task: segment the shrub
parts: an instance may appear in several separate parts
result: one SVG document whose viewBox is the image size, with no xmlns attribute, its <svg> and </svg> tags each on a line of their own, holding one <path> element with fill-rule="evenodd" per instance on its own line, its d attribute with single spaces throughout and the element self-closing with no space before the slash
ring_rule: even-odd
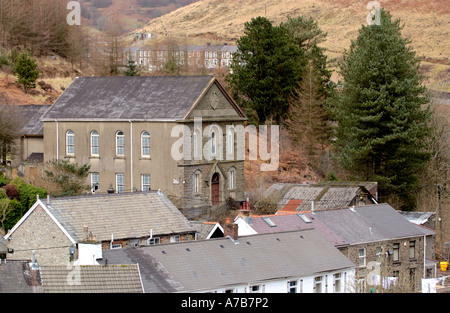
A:
<svg viewBox="0 0 450 313">
<path fill-rule="evenodd" d="M 2 187 L 6 192 L 8 198 L 12 200 L 14 199 L 16 200 L 20 200 L 20 195 L 17 189 L 14 185 L 10 184 L 9 184 Z"/>
</svg>

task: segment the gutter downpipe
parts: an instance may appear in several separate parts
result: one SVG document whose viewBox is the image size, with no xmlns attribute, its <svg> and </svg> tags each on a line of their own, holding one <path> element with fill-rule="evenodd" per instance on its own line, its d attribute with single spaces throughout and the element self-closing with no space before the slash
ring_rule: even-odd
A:
<svg viewBox="0 0 450 313">
<path fill-rule="evenodd" d="M 56 128 L 56 159 L 58 162 L 59 158 L 59 127 L 58 122 L 55 118 Z"/>
<path fill-rule="evenodd" d="M 131 157 L 130 164 L 130 168 L 131 175 L 130 173 L 131 183 L 131 192 L 134 192 L 133 175 L 133 133 L 132 122 L 133 121 L 129 120 L 130 126 L 130 159 Z"/>
</svg>

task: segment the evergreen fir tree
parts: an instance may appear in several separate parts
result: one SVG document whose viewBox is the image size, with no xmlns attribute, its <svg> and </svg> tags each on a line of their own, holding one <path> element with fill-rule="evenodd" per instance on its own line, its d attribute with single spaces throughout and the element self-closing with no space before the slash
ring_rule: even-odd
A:
<svg viewBox="0 0 450 313">
<path fill-rule="evenodd" d="M 415 203 L 413 191 L 418 182 L 417 174 L 430 156 L 425 143 L 431 131 L 428 122 L 431 110 L 425 106 L 429 101 L 419 73 L 419 60 L 409 45 L 410 41 L 402 37 L 400 20 L 393 21 L 389 12 L 382 9 L 380 18 L 381 24 L 362 26 L 356 40 L 351 43 L 350 50 L 345 53 L 343 61 L 340 65 L 340 72 L 343 78 L 343 89 L 329 103 L 332 114 L 337 123 L 334 146 L 337 161 L 357 179 L 371 180 L 379 182 L 379 192 L 382 197 L 397 195 L 402 204 L 402 209 L 411 209 Z"/>
<path fill-rule="evenodd" d="M 266 17 L 257 17 L 246 23 L 244 33 L 237 41 L 238 52 L 234 55 L 230 73 L 227 78 L 233 93 L 234 98 L 244 109 L 252 122 L 262 124 L 269 120 L 279 122 L 286 117 L 288 109 L 288 99 L 291 92 L 297 85 L 306 62 L 303 51 L 295 43 L 285 26 L 274 26 Z"/>
<path fill-rule="evenodd" d="M 39 76 L 39 70 L 37 69 L 37 65 L 36 60 L 31 57 L 27 52 L 23 52 L 18 58 L 14 68 L 14 73 L 17 75 L 19 84 L 23 85 L 24 91 L 26 94 L 28 89 L 36 87 L 36 81 Z"/>
<path fill-rule="evenodd" d="M 138 71 L 137 66 L 134 60 L 130 59 L 128 59 L 127 70 L 125 72 L 125 76 L 139 76 L 139 69 Z"/>
</svg>

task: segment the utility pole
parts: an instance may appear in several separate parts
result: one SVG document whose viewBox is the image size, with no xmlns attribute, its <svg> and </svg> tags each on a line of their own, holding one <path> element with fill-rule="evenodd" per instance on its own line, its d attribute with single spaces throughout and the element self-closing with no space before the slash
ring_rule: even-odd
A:
<svg viewBox="0 0 450 313">
<path fill-rule="evenodd" d="M 439 206 L 439 226 L 440 238 L 441 252 L 442 256 L 444 252 L 443 247 L 443 241 L 442 224 L 443 223 L 442 216 L 441 199 L 441 187 L 438 183 L 437 187 Z"/>
</svg>

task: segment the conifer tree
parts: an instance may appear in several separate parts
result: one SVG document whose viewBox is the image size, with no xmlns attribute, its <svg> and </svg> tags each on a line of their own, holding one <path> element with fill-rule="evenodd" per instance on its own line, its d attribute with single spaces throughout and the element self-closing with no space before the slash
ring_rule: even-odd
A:
<svg viewBox="0 0 450 313">
<path fill-rule="evenodd" d="M 139 69 L 138 71 L 137 66 L 134 60 L 130 59 L 128 59 L 127 70 L 125 72 L 125 76 L 139 76 Z"/>
<path fill-rule="evenodd" d="M 25 51 L 19 56 L 15 65 L 14 69 L 14 73 L 17 75 L 19 84 L 23 85 L 24 91 L 26 94 L 28 89 L 36 87 L 36 81 L 39 76 L 39 71 L 37 68 L 37 64 L 35 59 L 33 58 Z"/>
<path fill-rule="evenodd" d="M 424 165 L 430 154 L 425 144 L 430 132 L 429 124 L 430 110 L 426 105 L 429 101 L 419 70 L 419 59 L 409 45 L 410 41 L 401 35 L 402 27 L 399 20 L 392 20 L 390 13 L 381 9 L 380 24 L 363 25 L 356 40 L 351 43 L 350 50 L 345 53 L 343 61 L 340 65 L 340 72 L 343 78 L 342 89 L 329 103 L 330 110 L 337 123 L 334 150 L 338 162 L 356 178 L 378 182 L 380 195 L 384 200 L 386 196 L 398 195 L 402 209 L 414 208 L 415 202 L 413 191 L 418 182 L 417 173 Z"/>
<path fill-rule="evenodd" d="M 238 52 L 234 55 L 230 73 L 226 78 L 232 90 L 234 98 L 244 109 L 252 122 L 263 124 L 268 120 L 279 122 L 286 117 L 288 106 L 288 99 L 291 92 L 297 85 L 306 62 L 303 51 L 295 43 L 284 26 L 274 26 L 266 17 L 257 17 L 246 23 L 244 33 L 237 41 Z"/>
</svg>

